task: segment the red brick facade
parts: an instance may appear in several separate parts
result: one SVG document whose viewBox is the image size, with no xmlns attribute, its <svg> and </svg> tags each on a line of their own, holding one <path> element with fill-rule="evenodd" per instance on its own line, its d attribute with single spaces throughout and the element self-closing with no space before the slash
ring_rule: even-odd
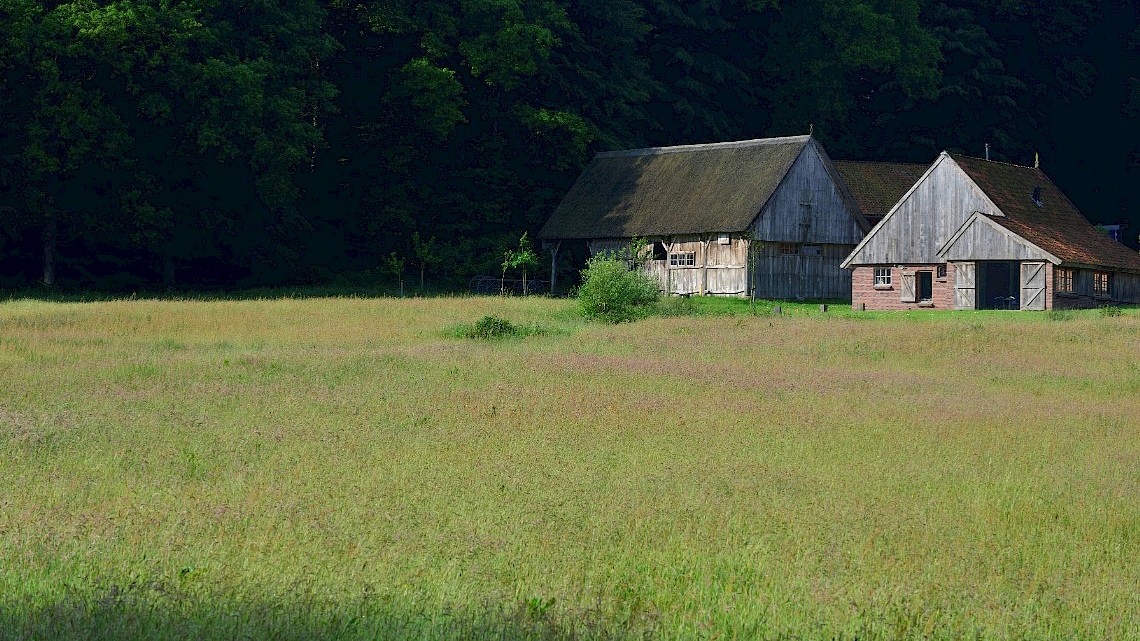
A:
<svg viewBox="0 0 1140 641">
<path fill-rule="evenodd" d="M 937 278 L 937 264 L 893 265 L 892 269 L 892 285 L 888 287 L 874 285 L 875 266 L 859 266 L 852 271 L 852 291 L 853 309 L 880 310 L 886 311 L 920 309 L 954 309 L 954 263 L 946 263 L 946 278 Z M 900 300 L 900 274 L 919 271 L 934 271 L 932 299 L 929 303 L 905 303 Z M 1095 306 L 1073 294 L 1055 295 L 1055 266 L 1046 261 L 1045 266 L 1045 309 L 1083 307 Z"/>
<path fill-rule="evenodd" d="M 890 286 L 874 286 L 875 266 L 859 266 L 852 271 L 852 295 L 853 309 L 880 310 L 940 309 L 945 310 L 954 310 L 954 266 L 948 263 L 946 267 L 946 275 L 943 279 L 937 276 L 938 264 L 896 265 L 891 265 L 892 282 Z M 901 302 L 901 274 L 927 270 L 932 272 L 932 300 L 927 302 Z"/>
</svg>

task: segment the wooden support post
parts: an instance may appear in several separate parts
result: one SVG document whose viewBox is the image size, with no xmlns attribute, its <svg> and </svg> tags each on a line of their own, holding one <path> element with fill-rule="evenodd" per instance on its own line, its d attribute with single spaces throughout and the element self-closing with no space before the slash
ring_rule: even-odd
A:
<svg viewBox="0 0 1140 641">
<path fill-rule="evenodd" d="M 701 240 L 701 249 L 702 247 L 701 263 L 700 295 L 703 296 L 707 294 L 707 276 L 708 256 L 709 246 L 711 242 L 711 237 Z"/>
<path fill-rule="evenodd" d="M 555 296 L 556 286 L 557 264 L 558 253 L 562 241 L 558 240 L 554 245 L 551 251 L 552 256 L 551 261 L 550 292 L 551 297 Z"/>
</svg>

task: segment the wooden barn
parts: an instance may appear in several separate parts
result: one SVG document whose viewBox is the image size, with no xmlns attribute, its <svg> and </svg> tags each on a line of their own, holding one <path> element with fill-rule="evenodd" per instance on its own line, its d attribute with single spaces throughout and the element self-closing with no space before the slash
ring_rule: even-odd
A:
<svg viewBox="0 0 1140 641">
<path fill-rule="evenodd" d="M 857 309 L 1004 309 L 1043 310 L 1140 302 L 1140 255 L 1097 231 L 1040 169 L 942 153 L 841 264 L 851 270 L 853 306 Z"/>
<path fill-rule="evenodd" d="M 658 280 L 663 293 L 746 296 L 754 289 L 757 297 L 789 299 L 849 298 L 851 280 L 839 264 L 870 227 L 822 147 L 810 135 L 722 143 L 631 150 L 599 153 L 589 164 L 539 233 L 557 265 L 558 251 L 564 241 L 586 241 L 591 253 L 625 249 L 633 238 L 643 239 L 646 270 Z"/>
</svg>

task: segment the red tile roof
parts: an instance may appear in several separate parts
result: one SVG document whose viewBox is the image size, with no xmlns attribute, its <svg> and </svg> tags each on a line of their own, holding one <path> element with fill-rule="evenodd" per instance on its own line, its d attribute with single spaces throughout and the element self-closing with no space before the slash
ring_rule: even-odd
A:
<svg viewBox="0 0 1140 641">
<path fill-rule="evenodd" d="M 1102 266 L 1140 272 L 1140 254 L 1099 232 L 1089 222 L 1040 169 L 1020 166 L 952 154 L 951 157 L 1006 216 L 990 219 L 1066 263 L 1088 266 Z M 1034 200 L 1034 191 L 1038 190 L 1040 206 Z"/>
<path fill-rule="evenodd" d="M 873 222 L 883 217 L 919 179 L 929 166 L 925 164 L 856 161 L 835 161 L 834 164 L 864 214 Z"/>
</svg>

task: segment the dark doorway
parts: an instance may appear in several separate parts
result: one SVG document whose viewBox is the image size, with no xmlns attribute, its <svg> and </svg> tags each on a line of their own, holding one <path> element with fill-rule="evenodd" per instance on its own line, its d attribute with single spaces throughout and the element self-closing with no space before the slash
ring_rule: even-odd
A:
<svg viewBox="0 0 1140 641">
<path fill-rule="evenodd" d="M 917 299 L 919 303 L 932 301 L 933 294 L 932 285 L 933 281 L 932 277 L 933 273 L 930 271 L 917 271 L 916 275 Z"/>
<path fill-rule="evenodd" d="M 1019 309 L 1020 279 L 1019 263 L 1015 261 L 983 261 L 977 263 L 977 309 Z"/>
</svg>

